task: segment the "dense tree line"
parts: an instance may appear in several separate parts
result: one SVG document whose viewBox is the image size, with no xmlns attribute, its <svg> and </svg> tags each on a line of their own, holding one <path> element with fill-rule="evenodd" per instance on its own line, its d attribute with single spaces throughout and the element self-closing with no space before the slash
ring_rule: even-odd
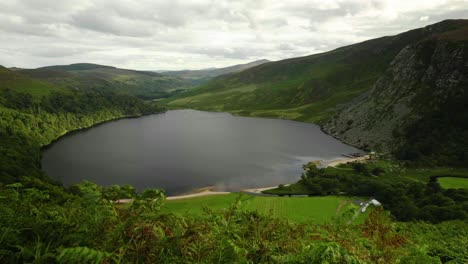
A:
<svg viewBox="0 0 468 264">
<path fill-rule="evenodd" d="M 54 114 L 64 113 L 83 114 L 88 114 L 104 110 L 117 110 L 127 115 L 155 112 L 159 110 L 154 104 L 144 102 L 134 97 L 106 92 L 92 91 L 85 92 L 71 91 L 68 93 L 53 92 L 49 95 L 36 98 L 32 95 L 27 93 L 16 92 L 10 89 L 0 89 L 0 101 L 5 107 L 27 113 L 34 114 L 39 114 L 43 111 Z"/>
</svg>

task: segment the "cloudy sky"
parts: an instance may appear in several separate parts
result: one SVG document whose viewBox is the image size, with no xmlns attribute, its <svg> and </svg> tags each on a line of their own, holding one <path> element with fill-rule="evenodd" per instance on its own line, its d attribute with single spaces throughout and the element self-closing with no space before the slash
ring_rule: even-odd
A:
<svg viewBox="0 0 468 264">
<path fill-rule="evenodd" d="M 5 0 L 0 1 L 0 65 L 30 68 L 48 65 L 89 62 L 143 70 L 157 70 L 194 69 L 226 66 L 261 59 L 277 60 L 327 51 L 337 47 L 385 35 L 391 35 L 451 18 L 468 18 L 468 0 L 314 0 L 241 0 L 237 1 L 215 0 Z"/>
</svg>

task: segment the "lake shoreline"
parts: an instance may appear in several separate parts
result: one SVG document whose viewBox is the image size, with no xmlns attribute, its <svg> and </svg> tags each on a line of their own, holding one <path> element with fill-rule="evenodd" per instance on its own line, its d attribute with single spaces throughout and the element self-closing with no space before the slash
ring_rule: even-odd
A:
<svg viewBox="0 0 468 264">
<path fill-rule="evenodd" d="M 108 123 L 125 119 L 129 119 L 138 118 L 151 115 L 157 114 L 161 114 L 167 112 L 167 110 L 163 110 L 165 111 L 157 112 L 145 113 L 141 114 L 129 115 L 113 118 L 95 123 L 89 126 L 75 129 L 68 131 L 65 132 L 56 138 L 52 140 L 48 143 L 40 147 L 40 152 L 44 151 L 48 149 L 55 143 L 68 136 L 70 136 L 76 133 L 82 132 Z"/>
<path fill-rule="evenodd" d="M 167 196 L 165 200 L 179 200 L 200 197 L 216 195 L 221 195 L 242 192 L 252 193 L 256 193 L 260 194 L 266 190 L 277 188 L 277 186 L 263 187 L 243 189 L 239 191 L 232 192 L 220 191 L 215 191 L 215 186 L 208 186 L 210 187 L 198 188 L 185 194 L 171 196 Z M 332 160 L 327 163 L 326 167 L 335 167 L 339 165 L 344 164 L 351 162 L 362 161 L 369 160 L 369 154 L 361 157 L 341 159 L 337 160 Z M 121 199 L 116 201 L 117 204 L 124 203 L 128 203 L 132 201 L 132 199 Z M 284 185 L 286 186 L 290 184 Z"/>
<path fill-rule="evenodd" d="M 67 131 L 56 138 L 52 140 L 47 144 L 40 146 L 39 150 L 40 154 L 39 159 L 42 162 L 39 162 L 39 169 L 43 171 L 42 164 L 43 152 L 47 150 L 53 146 L 54 144 L 67 137 L 99 126 L 102 125 L 113 122 L 125 119 L 129 119 L 138 118 L 151 115 L 157 114 L 161 114 L 167 112 L 167 110 L 164 110 L 160 112 L 142 113 L 144 114 L 129 115 L 113 118 L 99 122 L 93 124 L 89 126 L 71 130 Z M 47 174 L 46 174 L 50 179 L 56 180 Z M 60 180 L 59 182 L 63 185 L 63 184 Z"/>
<path fill-rule="evenodd" d="M 228 192 L 214 191 L 215 187 L 207 187 L 203 189 L 202 187 L 203 191 L 199 191 L 194 193 L 182 195 L 170 196 L 165 199 L 169 200 L 173 200 L 189 198 L 196 197 L 221 194 L 235 193 L 237 192 Z M 339 165 L 348 163 L 352 162 L 369 160 L 369 155 L 353 158 L 349 158 L 333 160 L 329 161 L 324 167 L 335 167 Z M 238 192 L 258 193 L 261 194 L 263 191 L 276 188 L 279 186 L 271 186 L 269 187 L 263 187 L 243 189 Z M 284 185 L 288 186 L 289 184 Z M 201 189 L 196 189 L 199 190 Z"/>
<path fill-rule="evenodd" d="M 72 136 L 76 133 L 82 132 L 105 124 L 115 122 L 124 119 L 132 119 L 152 115 L 157 115 L 168 112 L 166 111 L 161 111 L 159 112 L 153 112 L 134 115 L 122 116 L 101 121 L 93 124 L 89 126 L 80 128 L 65 132 L 49 143 L 45 145 L 40 148 L 41 152 L 41 159 L 42 161 L 44 152 L 50 148 L 56 143 L 60 141 L 68 136 Z M 193 190 L 190 193 L 181 195 L 169 196 L 172 197 L 178 197 L 176 198 L 169 198 L 172 199 L 182 199 L 179 197 L 186 197 L 188 194 L 188 197 L 201 196 L 207 195 L 228 193 L 230 192 L 221 192 L 214 189 L 209 190 L 197 191 L 198 194 L 194 195 Z M 244 117 L 256 119 L 257 118 L 263 119 L 278 120 L 290 121 L 290 122 L 307 124 L 309 122 L 304 122 L 293 120 L 281 118 L 268 117 L 264 117 L 244 116 Z M 329 163 L 325 166 L 334 166 L 330 164 L 335 164 L 337 165 L 344 162 L 349 162 L 356 159 L 351 159 L 350 158 L 337 160 L 325 161 L 325 163 Z M 276 188 L 276 185 L 271 187 L 251 188 L 247 189 L 248 191 L 261 193 L 261 191 L 269 189 Z M 217 111 L 204 111 L 196 110 L 194 111 L 217 113 L 224 113 Z M 223 112 L 235 117 L 244 115 L 238 115 L 228 112 Z M 319 126 L 317 126 L 321 133 L 330 136 L 323 131 Z M 42 162 L 41 163 L 41 169 L 44 169 Z M 293 179 L 291 179 L 284 181 L 287 182 Z M 340 153 L 349 153 L 345 151 Z M 340 143 L 342 141 L 336 140 Z M 153 186 L 159 186 L 158 184 Z"/>
</svg>

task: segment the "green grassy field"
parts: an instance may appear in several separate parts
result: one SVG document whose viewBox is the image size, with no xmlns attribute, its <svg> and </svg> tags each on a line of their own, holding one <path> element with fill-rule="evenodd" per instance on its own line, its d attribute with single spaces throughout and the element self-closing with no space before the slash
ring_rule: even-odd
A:
<svg viewBox="0 0 468 264">
<path fill-rule="evenodd" d="M 443 178 L 438 178 L 438 181 L 442 188 L 448 189 L 451 188 L 461 188 L 468 189 L 468 178 L 464 178 L 448 177 L 441 177 Z"/>
<path fill-rule="evenodd" d="M 256 211 L 264 215 L 270 215 L 276 218 L 285 218 L 293 222 L 300 223 L 310 222 L 313 223 L 323 223 L 344 210 L 344 209 L 354 205 L 351 204 L 352 198 L 332 196 L 310 197 L 264 197 L 247 195 L 243 194 L 240 199 L 240 208 L 249 211 Z M 204 213 L 202 208 L 206 207 L 212 210 L 219 210 L 228 209 L 233 202 L 240 196 L 236 193 L 231 194 L 208 196 L 185 199 L 168 201 L 163 208 L 163 212 L 170 212 L 183 215 L 202 216 Z"/>
</svg>

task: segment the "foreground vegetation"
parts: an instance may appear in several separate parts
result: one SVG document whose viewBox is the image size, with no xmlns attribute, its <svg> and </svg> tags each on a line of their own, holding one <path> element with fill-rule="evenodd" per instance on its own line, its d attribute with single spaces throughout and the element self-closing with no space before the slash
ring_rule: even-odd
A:
<svg viewBox="0 0 468 264">
<path fill-rule="evenodd" d="M 214 211 L 207 209 L 203 215 L 190 217 L 164 212 L 164 196 L 160 190 L 149 190 L 137 195 L 129 186 L 103 188 L 87 182 L 75 185 L 65 192 L 59 187 L 43 184 L 34 178 L 24 184 L 13 184 L 0 187 L 0 196 L 3 201 L 0 205 L 1 224 L 0 262 L 75 263 L 131 263 L 185 263 L 189 262 L 220 263 L 232 262 L 321 263 L 439 263 L 443 260 L 462 264 L 466 259 L 467 228 L 464 222 L 446 222 L 438 225 L 393 223 L 387 213 L 379 209 L 373 210 L 363 224 L 347 223 L 355 213 L 352 208 L 343 212 L 337 217 L 321 225 L 305 224 L 296 224 L 281 218 L 275 218 L 243 209 L 237 200 L 224 210 Z M 134 201 L 128 208 L 122 209 L 111 201 L 122 195 L 134 197 Z"/>
</svg>

